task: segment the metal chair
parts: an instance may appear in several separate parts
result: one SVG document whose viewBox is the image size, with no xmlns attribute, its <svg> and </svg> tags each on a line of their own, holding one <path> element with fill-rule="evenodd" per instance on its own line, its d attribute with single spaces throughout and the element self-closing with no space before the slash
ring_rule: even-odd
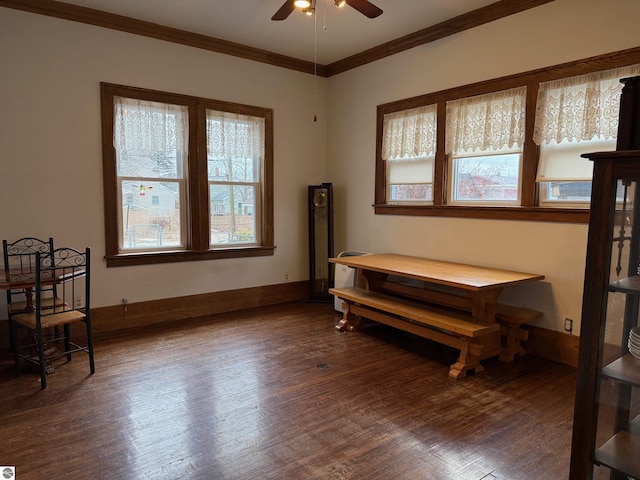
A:
<svg viewBox="0 0 640 480">
<path fill-rule="evenodd" d="M 16 374 L 20 373 L 22 361 L 26 361 L 39 367 L 42 390 L 47 387 L 47 371 L 51 372 L 54 362 L 58 359 L 66 357 L 67 362 L 71 361 L 73 353 L 84 352 L 88 354 L 91 374 L 95 373 L 90 304 L 90 248 L 83 252 L 70 248 L 59 248 L 47 253 L 36 252 L 35 263 L 35 311 L 13 314 L 14 329 L 15 361 Z M 82 345 L 71 340 L 72 331 L 71 324 L 84 323 L 86 330 L 86 338 Z M 61 305 L 45 306 L 48 289 L 53 285 L 57 285 L 57 293 L 62 301 Z M 25 344 L 17 344 L 18 331 L 25 327 L 33 336 L 33 342 Z M 61 331 L 55 327 L 62 327 Z M 60 348 L 63 342 L 64 348 Z"/>
<path fill-rule="evenodd" d="M 52 236 L 47 241 L 32 237 L 25 237 L 10 243 L 3 239 L 3 259 L 6 275 L 29 275 L 35 273 L 35 257 L 38 252 L 42 254 L 49 253 L 54 250 L 54 244 Z M 25 312 L 33 309 L 32 288 L 20 288 L 6 291 L 7 310 L 8 316 L 9 336 L 11 344 L 11 350 L 15 352 L 12 317 L 16 314 Z M 56 294 L 56 285 L 46 287 L 47 292 L 42 303 L 47 309 L 56 305 L 60 305 L 62 301 Z"/>
</svg>

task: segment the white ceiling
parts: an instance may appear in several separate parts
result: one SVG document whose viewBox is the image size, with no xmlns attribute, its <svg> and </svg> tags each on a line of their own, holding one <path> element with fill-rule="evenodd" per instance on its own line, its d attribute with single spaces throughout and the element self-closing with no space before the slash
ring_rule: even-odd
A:
<svg viewBox="0 0 640 480">
<path fill-rule="evenodd" d="M 498 0 L 370 0 L 385 12 L 375 19 L 370 19 L 348 6 L 338 10 L 333 4 L 333 0 L 317 0 L 317 14 L 311 17 L 295 10 L 285 21 L 272 21 L 271 18 L 285 0 L 63 0 L 67 3 L 104 11 L 208 36 L 320 64 L 326 65 L 390 41 L 434 25 L 457 16 L 496 2 Z"/>
</svg>

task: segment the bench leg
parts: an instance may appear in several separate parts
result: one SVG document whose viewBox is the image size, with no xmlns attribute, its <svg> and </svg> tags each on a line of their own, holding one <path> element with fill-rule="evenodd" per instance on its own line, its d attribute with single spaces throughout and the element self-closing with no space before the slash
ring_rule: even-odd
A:
<svg viewBox="0 0 640 480">
<path fill-rule="evenodd" d="M 480 363 L 478 359 L 482 350 L 482 345 L 465 342 L 464 347 L 460 349 L 460 355 L 457 362 L 456 362 L 450 366 L 449 377 L 453 379 L 456 379 L 465 377 L 468 371 L 474 371 L 477 373 L 481 372 L 485 369 Z"/>
<path fill-rule="evenodd" d="M 499 357 L 500 360 L 504 362 L 509 362 L 514 360 L 515 355 L 524 355 L 526 352 L 519 342 L 528 340 L 528 331 L 521 328 L 519 324 L 503 322 L 501 329 L 502 334 L 505 338 L 505 345 Z"/>
<path fill-rule="evenodd" d="M 361 317 L 353 313 L 352 308 L 353 304 L 352 302 L 344 301 L 343 304 L 343 317 L 340 321 L 334 328 L 339 332 L 347 331 L 351 332 L 358 331 L 361 321 Z"/>
</svg>

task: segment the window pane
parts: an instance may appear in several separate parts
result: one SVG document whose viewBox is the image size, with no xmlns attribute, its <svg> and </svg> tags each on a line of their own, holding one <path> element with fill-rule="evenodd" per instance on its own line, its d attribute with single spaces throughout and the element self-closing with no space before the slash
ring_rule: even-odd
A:
<svg viewBox="0 0 640 480">
<path fill-rule="evenodd" d="M 387 202 L 431 202 L 433 199 L 433 192 L 432 185 L 433 181 L 434 157 L 424 157 L 420 158 L 397 160 L 390 160 L 386 162 L 387 182 L 388 188 L 387 193 Z"/>
<path fill-rule="evenodd" d="M 540 182 L 541 196 L 542 200 L 549 202 L 578 203 L 588 207 L 591 199 L 592 182 L 563 182 L 559 181 L 557 182 Z M 624 195 L 624 191 L 623 186 L 619 183 L 617 191 L 617 201 L 622 202 Z"/>
<path fill-rule="evenodd" d="M 183 174 L 182 159 L 188 133 L 188 124 L 187 107 L 168 104 L 116 97 L 115 102 L 114 143 L 117 153 L 118 176 L 128 177 L 181 178 Z"/>
<path fill-rule="evenodd" d="M 452 180 L 453 184 L 451 202 L 468 202 L 477 204 L 492 203 L 504 203 L 515 204 L 519 203 L 520 165 L 521 154 L 517 153 L 511 153 L 474 157 L 460 157 L 452 159 Z"/>
<path fill-rule="evenodd" d="M 431 184 L 412 184 L 410 185 L 390 185 L 389 194 L 389 201 L 404 202 L 431 202 L 433 199 L 433 189 Z"/>
<path fill-rule="evenodd" d="M 181 157 L 177 156 L 175 151 L 168 154 L 164 152 L 155 152 L 151 154 L 142 155 L 134 154 L 129 154 L 125 152 L 121 152 L 118 156 L 118 175 L 122 177 L 166 178 L 176 179 L 182 177 L 182 172 Z"/>
<path fill-rule="evenodd" d="M 210 189 L 210 210 L 211 214 L 210 229 L 210 241 L 212 245 L 246 243 L 256 243 L 256 186 L 238 185 L 211 184 Z"/>
<path fill-rule="evenodd" d="M 591 196 L 591 183 L 593 164 L 589 159 L 580 156 L 584 153 L 616 150 L 616 140 L 603 141 L 596 139 L 591 141 L 563 141 L 558 144 L 554 141 L 540 146 L 540 156 L 537 181 L 540 186 L 540 205 L 563 207 L 569 204 L 577 204 L 574 206 L 588 208 Z"/>
<path fill-rule="evenodd" d="M 259 163 L 264 155 L 264 139 L 265 123 L 263 118 L 207 109 L 206 133 L 207 137 L 207 151 L 209 178 L 211 180 L 221 179 L 233 182 L 257 182 L 259 175 Z"/>
<path fill-rule="evenodd" d="M 215 181 L 226 181 L 252 183 L 257 182 L 257 159 L 249 158 L 235 158 L 230 160 L 224 159 L 208 158 L 208 179 Z"/>
<path fill-rule="evenodd" d="M 541 201 L 566 202 L 589 202 L 591 197 L 591 182 L 566 182 L 559 181 L 555 182 L 543 182 L 540 184 L 541 192 Z"/>
<path fill-rule="evenodd" d="M 183 245 L 181 232 L 180 209 L 180 182 L 148 182 L 125 180 L 121 184 L 122 200 L 121 233 L 120 243 L 123 250 L 131 249 L 162 248 L 178 247 Z"/>
</svg>

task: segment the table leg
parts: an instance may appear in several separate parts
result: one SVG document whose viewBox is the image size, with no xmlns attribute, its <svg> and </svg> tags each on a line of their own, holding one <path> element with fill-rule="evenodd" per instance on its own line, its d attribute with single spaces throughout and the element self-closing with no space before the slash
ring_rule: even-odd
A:
<svg viewBox="0 0 640 480">
<path fill-rule="evenodd" d="M 26 307 L 25 308 L 26 311 L 35 311 L 35 306 L 33 300 L 33 289 L 30 287 L 26 287 L 25 290 Z"/>
<path fill-rule="evenodd" d="M 482 290 L 469 293 L 470 301 L 471 301 L 472 315 L 479 323 L 486 324 L 491 324 L 496 323 L 497 300 L 503 290 L 500 288 L 494 288 L 496 289 Z"/>
<path fill-rule="evenodd" d="M 380 290 L 380 285 L 384 282 L 388 275 L 376 271 L 364 270 L 358 269 L 356 275 L 354 285 L 355 286 L 366 289 L 376 291 Z"/>
</svg>

